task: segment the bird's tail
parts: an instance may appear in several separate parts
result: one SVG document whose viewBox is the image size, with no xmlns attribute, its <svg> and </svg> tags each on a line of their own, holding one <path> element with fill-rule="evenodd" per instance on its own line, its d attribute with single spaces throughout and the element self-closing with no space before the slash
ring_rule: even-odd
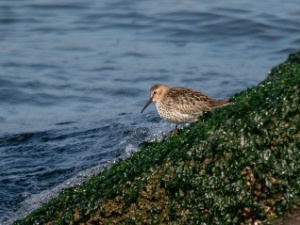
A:
<svg viewBox="0 0 300 225">
<path fill-rule="evenodd" d="M 219 108 L 230 105 L 234 102 L 229 101 L 231 100 L 229 99 L 220 99 L 222 100 L 217 100 L 214 104 L 212 108 L 214 109 Z"/>
</svg>

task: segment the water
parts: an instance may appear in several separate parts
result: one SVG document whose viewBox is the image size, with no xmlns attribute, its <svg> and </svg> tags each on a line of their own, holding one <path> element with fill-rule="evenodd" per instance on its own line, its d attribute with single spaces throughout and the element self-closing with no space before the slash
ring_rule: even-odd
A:
<svg viewBox="0 0 300 225">
<path fill-rule="evenodd" d="M 164 83 L 174 86 L 188 86 L 202 91 L 216 98 L 229 97 L 262 81 L 270 69 L 282 61 L 300 46 L 300 8 L 297 0 L 289 0 L 277 5 L 270 0 L 261 2 L 231 0 L 224 2 L 198 1 L 194 0 L 180 1 L 117 1 L 63 0 L 56 3 L 49 0 L 8 1 L 2 0 L 0 4 L 0 174 L 0 224 L 9 224 L 57 194 L 61 188 L 81 182 L 117 160 L 128 156 L 131 152 L 138 151 L 138 143 L 155 138 L 161 138 L 164 132 L 170 131 L 173 127 L 159 119 L 153 106 L 149 107 L 143 115 L 139 113 L 149 97 L 148 89 L 155 83 Z"/>
</svg>

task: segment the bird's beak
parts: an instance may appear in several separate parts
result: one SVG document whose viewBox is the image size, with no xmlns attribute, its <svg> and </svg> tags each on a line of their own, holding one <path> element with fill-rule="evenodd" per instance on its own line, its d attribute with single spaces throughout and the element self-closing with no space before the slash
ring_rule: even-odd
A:
<svg viewBox="0 0 300 225">
<path fill-rule="evenodd" d="M 150 98 L 148 102 L 146 104 L 141 111 L 142 114 L 143 112 L 148 106 L 148 105 L 152 103 L 152 99 Z"/>
</svg>

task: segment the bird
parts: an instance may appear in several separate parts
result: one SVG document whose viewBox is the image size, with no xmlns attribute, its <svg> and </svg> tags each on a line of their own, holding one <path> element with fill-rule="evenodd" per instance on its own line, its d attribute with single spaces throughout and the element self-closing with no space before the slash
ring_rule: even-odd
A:
<svg viewBox="0 0 300 225">
<path fill-rule="evenodd" d="M 150 92 L 150 99 L 146 104 L 141 111 L 142 114 L 146 108 L 153 102 L 156 102 L 156 108 L 158 113 L 161 118 L 169 122 L 176 124 L 175 128 L 171 134 L 171 136 L 176 133 L 178 124 L 197 122 L 199 115 L 206 111 L 210 111 L 213 109 L 222 107 L 231 104 L 230 99 L 224 99 L 218 100 L 211 97 L 206 94 L 196 90 L 190 88 L 184 87 L 170 87 L 164 84 L 156 84 L 151 87 Z"/>
</svg>

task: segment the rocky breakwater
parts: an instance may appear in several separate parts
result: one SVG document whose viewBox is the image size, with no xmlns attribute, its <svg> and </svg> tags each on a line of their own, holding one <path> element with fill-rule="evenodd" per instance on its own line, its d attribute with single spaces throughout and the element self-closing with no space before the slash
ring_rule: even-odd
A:
<svg viewBox="0 0 300 225">
<path fill-rule="evenodd" d="M 162 224 L 270 224 L 284 221 L 285 216 L 299 207 L 300 199 L 300 50 L 288 57 L 287 61 L 274 68 L 263 82 L 256 86 L 235 95 L 232 99 L 234 104 L 202 115 L 198 122 L 178 132 L 172 137 L 160 143 L 141 143 L 141 150 L 130 157 L 110 167 L 81 185 L 64 190 L 60 195 L 15 224 Z"/>
</svg>

